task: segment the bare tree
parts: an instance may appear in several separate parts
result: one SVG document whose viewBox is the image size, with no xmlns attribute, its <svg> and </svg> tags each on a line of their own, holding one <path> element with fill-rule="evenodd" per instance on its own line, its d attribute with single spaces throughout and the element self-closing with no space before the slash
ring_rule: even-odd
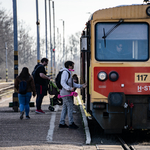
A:
<svg viewBox="0 0 150 150">
<path fill-rule="evenodd" d="M 65 60 L 69 60 L 67 59 L 74 61 L 75 63 L 75 71 L 78 75 L 80 70 L 80 64 L 79 66 L 80 60 L 79 62 L 80 54 L 80 38 L 81 32 L 78 32 L 73 35 L 69 36 L 68 41 L 69 41 L 67 45 L 66 44 L 65 52 L 65 56 L 62 57 L 65 57 Z M 61 60 L 64 59 L 60 57 L 60 59 L 59 57 L 60 61 L 58 62 L 57 63 L 57 67 L 59 71 L 60 69 L 62 66 L 62 64 L 63 62 Z M 61 56 L 60 54 L 57 56 Z M 62 53 L 62 51 L 59 52 Z"/>
<path fill-rule="evenodd" d="M 69 38 L 69 47 L 68 45 L 70 52 L 70 53 L 72 60 L 79 55 L 79 48 L 80 38 L 81 32 L 77 32 L 77 33 L 74 34 L 76 35 L 71 35 Z"/>
<path fill-rule="evenodd" d="M 14 76 L 14 42 L 13 37 L 14 39 L 13 30 L 13 21 L 12 14 L 7 13 L 5 10 L 0 10 L 0 69 L 1 67 L 0 73 L 0 77 L 5 78 L 5 73 L 6 67 L 5 69 L 6 54 L 5 43 L 7 42 L 7 48 L 8 72 L 8 76 L 9 78 L 13 78 Z M 32 69 L 34 66 L 32 67 L 33 63 L 32 63 L 33 61 L 37 62 L 35 56 L 36 55 L 35 50 L 35 40 L 29 34 L 29 30 L 27 26 L 26 27 L 22 26 L 25 24 L 23 22 L 19 22 L 18 20 L 18 28 L 19 26 L 18 33 L 18 51 L 19 69 L 23 68 L 21 67 L 24 66 L 28 66 L 30 70 L 30 66 Z"/>
<path fill-rule="evenodd" d="M 3 77 L 5 76 L 5 70 L 6 72 L 5 65 L 6 57 L 5 42 L 7 42 L 7 47 L 8 47 L 7 51 L 8 63 L 9 64 L 8 67 L 9 73 L 12 73 L 12 65 L 10 64 L 14 64 L 13 63 L 12 59 L 9 58 L 13 58 L 13 35 L 12 26 L 13 20 L 11 16 L 10 18 L 8 13 L 7 15 L 5 12 L 5 10 L 0 10 L 0 65 L 1 71 L 0 76 Z"/>
</svg>

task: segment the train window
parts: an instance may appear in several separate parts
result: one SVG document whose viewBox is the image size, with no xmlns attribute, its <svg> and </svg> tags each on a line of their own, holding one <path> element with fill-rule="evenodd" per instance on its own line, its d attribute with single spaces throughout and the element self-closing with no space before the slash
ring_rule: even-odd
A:
<svg viewBox="0 0 150 150">
<path fill-rule="evenodd" d="M 149 56 L 148 45 L 148 24 L 146 23 L 126 23 L 124 22 L 122 23 L 116 27 L 115 27 L 117 23 L 97 23 L 95 26 L 95 56 L 96 60 L 101 61 L 144 61 L 148 60 Z"/>
</svg>

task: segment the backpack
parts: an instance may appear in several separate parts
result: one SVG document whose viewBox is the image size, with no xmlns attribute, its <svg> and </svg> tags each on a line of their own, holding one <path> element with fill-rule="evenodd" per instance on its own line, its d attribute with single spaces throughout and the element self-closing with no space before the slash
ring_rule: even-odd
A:
<svg viewBox="0 0 150 150">
<path fill-rule="evenodd" d="M 55 79 L 55 82 L 58 88 L 61 89 L 62 89 L 61 80 L 61 78 L 62 72 L 65 71 L 67 70 L 65 70 L 61 71 L 59 71 L 59 73 L 57 75 Z M 67 71 L 68 73 L 69 74 L 69 78 L 68 78 L 69 80 L 70 76 L 70 73 Z M 67 81 L 68 83 L 68 81 L 67 79 Z"/>
<path fill-rule="evenodd" d="M 35 83 L 36 79 L 36 72 L 38 68 L 42 66 L 43 65 L 39 65 L 35 68 L 34 69 L 32 73 L 32 76 L 34 80 Z"/>
<path fill-rule="evenodd" d="M 22 80 L 19 84 L 19 93 L 22 94 L 26 94 L 27 92 L 27 82 Z"/>
</svg>

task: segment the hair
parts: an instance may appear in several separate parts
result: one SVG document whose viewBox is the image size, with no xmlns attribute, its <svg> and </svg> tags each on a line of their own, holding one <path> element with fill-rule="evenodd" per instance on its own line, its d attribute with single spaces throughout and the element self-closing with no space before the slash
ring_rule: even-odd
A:
<svg viewBox="0 0 150 150">
<path fill-rule="evenodd" d="M 77 78 L 77 74 L 73 74 L 72 76 L 73 78 Z"/>
<path fill-rule="evenodd" d="M 46 58 L 42 58 L 41 61 L 41 63 L 46 62 L 48 62 L 48 59 Z"/>
<path fill-rule="evenodd" d="M 69 66 L 73 66 L 74 62 L 70 61 L 66 61 L 64 64 L 65 68 L 69 68 Z"/>
<path fill-rule="evenodd" d="M 76 83 L 79 83 L 77 74 L 73 74 L 72 77 L 75 81 L 76 80 L 75 84 Z"/>
<path fill-rule="evenodd" d="M 19 76 L 18 77 L 23 80 L 27 80 L 30 76 L 29 71 L 27 67 L 23 67 L 23 68 Z"/>
</svg>

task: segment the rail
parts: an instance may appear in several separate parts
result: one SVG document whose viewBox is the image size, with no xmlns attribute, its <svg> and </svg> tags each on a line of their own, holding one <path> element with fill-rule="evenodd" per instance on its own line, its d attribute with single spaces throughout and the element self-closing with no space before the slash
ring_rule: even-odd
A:
<svg viewBox="0 0 150 150">
<path fill-rule="evenodd" d="M 117 136 L 117 137 L 121 144 L 124 149 L 125 150 L 135 150 L 135 148 L 131 145 L 126 144 L 125 142 L 121 137 Z"/>
<path fill-rule="evenodd" d="M 6 91 L 11 89 L 14 88 L 14 85 L 13 85 L 3 88 L 0 89 L 0 98 L 5 95 L 13 92 L 13 90 L 6 92 Z"/>
</svg>

